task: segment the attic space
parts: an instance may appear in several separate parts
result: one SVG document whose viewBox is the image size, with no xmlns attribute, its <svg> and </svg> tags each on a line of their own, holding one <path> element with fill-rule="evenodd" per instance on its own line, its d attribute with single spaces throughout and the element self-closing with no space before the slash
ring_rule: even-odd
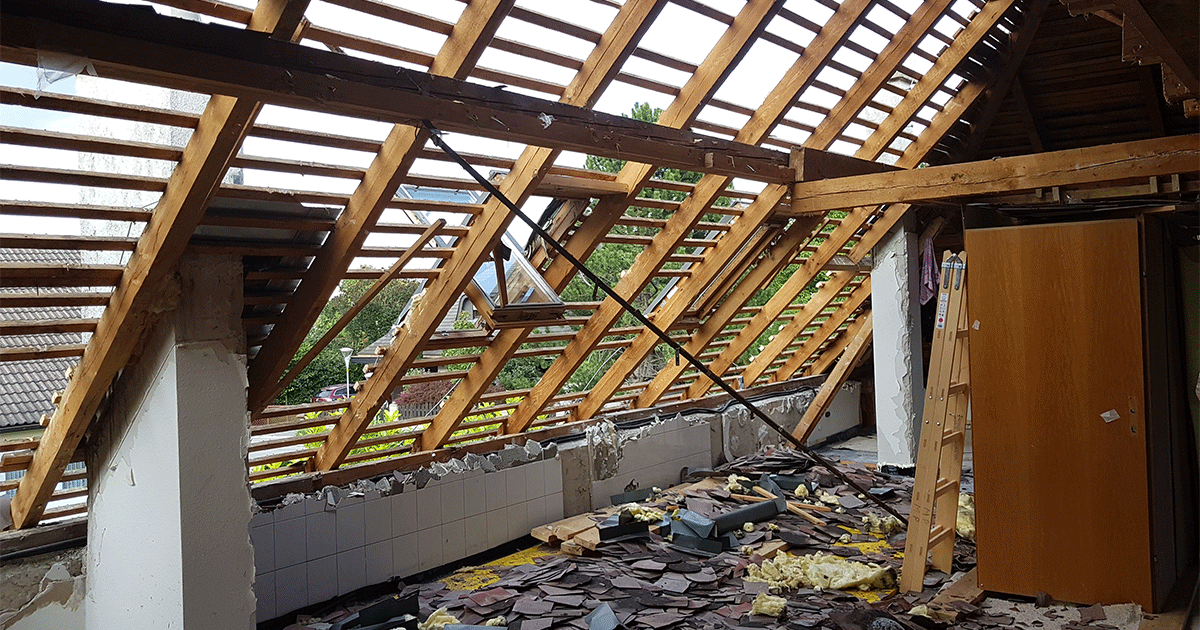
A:
<svg viewBox="0 0 1200 630">
<path fill-rule="evenodd" d="M 303 629 L 506 627 L 516 629 L 865 628 L 1191 628 L 1197 624 L 1200 509 L 1200 8 L 1191 0 L 570 0 L 5 0 L 0 6 L 0 623 L 6 629 L 216 628 Z"/>
</svg>

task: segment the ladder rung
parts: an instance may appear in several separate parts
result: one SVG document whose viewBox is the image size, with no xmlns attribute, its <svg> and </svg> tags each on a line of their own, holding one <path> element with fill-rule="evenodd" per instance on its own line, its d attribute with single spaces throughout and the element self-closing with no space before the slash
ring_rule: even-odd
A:
<svg viewBox="0 0 1200 630">
<path fill-rule="evenodd" d="M 959 430 L 958 430 L 944 432 L 942 438 L 943 443 L 950 440 L 955 440 L 960 439 L 964 437 L 964 432 Z"/>
<path fill-rule="evenodd" d="M 933 547 L 937 545 L 941 542 L 948 536 L 953 534 L 955 530 L 938 525 L 933 528 L 930 533 L 929 543 L 929 547 Z"/>
<path fill-rule="evenodd" d="M 949 386 L 948 391 L 948 395 L 954 395 L 963 393 L 969 389 L 969 383 L 954 383 Z"/>
<path fill-rule="evenodd" d="M 956 333 L 956 337 L 959 338 L 967 337 L 970 333 L 970 329 L 958 329 Z"/>
<path fill-rule="evenodd" d="M 958 484 L 957 480 L 945 479 L 939 479 L 935 491 L 935 495 L 939 496 L 950 490 L 955 488 Z"/>
</svg>

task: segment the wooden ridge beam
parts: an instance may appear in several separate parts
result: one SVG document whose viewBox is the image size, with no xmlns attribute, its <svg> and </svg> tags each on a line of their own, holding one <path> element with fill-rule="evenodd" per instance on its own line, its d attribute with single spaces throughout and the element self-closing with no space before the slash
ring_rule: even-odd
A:
<svg viewBox="0 0 1200 630">
<path fill-rule="evenodd" d="M 806 441 L 846 380 L 850 372 L 854 368 L 870 346 L 873 332 L 871 311 L 868 311 L 857 319 L 843 335 L 850 340 L 848 347 L 841 354 L 836 366 L 822 385 L 817 395 L 808 407 L 793 432 L 793 436 L 803 442 Z"/>
<path fill-rule="evenodd" d="M 738 27 L 728 29 L 712 53 L 700 66 L 681 90 L 679 95 L 659 117 L 659 124 L 670 127 L 682 127 L 694 120 L 707 98 L 713 94 L 747 49 L 755 33 L 759 33 L 781 3 L 775 1 L 744 8 Z M 509 329 L 502 332 L 447 400 L 437 419 L 422 437 L 422 448 L 436 448 L 444 442 L 482 393 L 517 350 L 528 334 L 529 329 Z M 644 203 L 636 196 L 648 185 L 653 186 L 652 177 L 657 167 L 650 164 L 628 161 L 615 179 L 628 185 L 628 194 L 602 197 L 566 244 L 567 249 L 579 260 L 586 260 L 608 235 L 613 226 L 629 206 Z M 557 291 L 565 287 L 577 271 L 562 257 L 554 257 L 543 274 L 546 281 Z M 663 225 L 663 231 L 672 226 L 673 217 Z M 692 187 L 692 193 L 700 188 L 697 184 Z"/>
<path fill-rule="evenodd" d="M 341 464 L 388 394 L 401 379 L 437 325 L 486 258 L 513 218 L 497 199 L 491 198 L 480 219 L 457 246 L 455 253 L 447 262 L 447 271 L 427 286 L 419 308 L 415 307 L 365 389 L 342 417 L 311 463 L 317 470 L 329 470 Z M 613 79 L 663 5 L 662 0 L 638 0 L 624 5 L 607 32 L 564 93 L 563 101 L 586 107 L 592 105 Z M 527 147 L 500 185 L 501 192 L 519 206 L 527 199 L 558 155 L 557 151 L 544 148 Z"/>
<path fill-rule="evenodd" d="M 441 130 L 631 160 L 650 161 L 688 170 L 779 183 L 791 181 L 784 153 L 593 111 L 569 104 L 572 94 L 563 102 L 554 102 L 450 78 L 292 44 L 270 41 L 239 29 L 160 16 L 148 8 L 120 6 L 82 0 L 63 0 L 51 6 L 37 0 L 9 0 L 0 7 L 0 60 L 35 66 L 38 50 L 67 50 L 88 58 L 103 76 L 176 88 L 242 96 L 278 105 L 404 124 L 430 120 Z"/>
<path fill-rule="evenodd" d="M 127 266 L 70 381 L 10 506 L 15 529 L 34 526 L 43 514 L 57 482 L 96 413 L 114 378 L 127 364 L 147 328 L 155 321 L 155 309 L 166 293 L 177 263 L 262 105 L 256 101 L 215 95 L 206 107 Z M 261 0 L 251 17 L 250 28 L 267 33 L 269 38 L 295 38 L 309 0 Z M 6 16 L 2 28 L 7 41 L 12 20 Z"/>
<path fill-rule="evenodd" d="M 738 141 L 758 144 L 765 139 L 797 98 L 815 79 L 818 71 L 861 16 L 869 2 L 865 0 L 850 0 L 839 9 L 789 72 L 773 89 L 736 137 Z M 651 246 L 639 253 L 630 269 L 624 275 L 613 289 L 627 299 L 631 299 L 642 291 L 662 262 L 665 255 L 673 251 L 729 183 L 728 178 L 709 174 L 700 180 L 664 228 L 656 235 Z M 506 432 L 518 432 L 527 428 L 542 411 L 573 372 L 587 357 L 602 335 L 602 331 L 613 326 L 624 312 L 615 300 L 607 299 L 568 345 L 517 409 L 507 418 Z M 739 33 L 739 20 L 735 20 L 735 25 L 725 33 L 730 37 L 744 37 L 744 33 Z M 784 185 L 774 184 L 765 188 L 760 196 L 766 195 L 773 188 L 784 189 Z M 752 9 L 752 2 L 743 7 L 743 14 Z M 765 28 L 764 24 L 754 28 L 755 33 Z M 719 42 L 713 52 L 720 51 L 723 44 Z M 780 199 L 785 191 L 779 191 Z M 741 23 L 744 32 L 746 23 Z"/>
<path fill-rule="evenodd" d="M 818 182 L 801 183 L 796 186 L 806 212 L 828 211 L 861 205 L 915 202 L 1073 185 L 1196 172 L 1200 159 L 1200 135 L 1185 135 L 1011 157 L 872 175 L 855 176 Z"/>
<path fill-rule="evenodd" d="M 391 202 L 428 139 L 427 131 L 398 123 L 391 130 L 310 266 L 310 270 L 297 288 L 291 308 L 285 309 L 281 321 L 272 331 L 249 366 L 250 402 L 252 410 L 259 410 L 271 403 L 281 389 L 278 383 L 297 349 L 314 324 L 328 298 L 338 286 L 342 273 L 352 265 L 371 229 Z M 513 0 L 488 0 L 470 5 L 460 19 L 460 25 L 443 44 L 430 69 L 435 74 L 443 74 L 460 79 L 468 76 L 513 4 Z"/>
</svg>

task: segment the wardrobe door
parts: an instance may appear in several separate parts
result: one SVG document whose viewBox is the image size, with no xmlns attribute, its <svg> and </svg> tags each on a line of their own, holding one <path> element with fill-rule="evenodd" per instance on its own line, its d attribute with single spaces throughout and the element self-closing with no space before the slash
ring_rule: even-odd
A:
<svg viewBox="0 0 1200 630">
<path fill-rule="evenodd" d="M 1138 224 L 1133 219 L 971 230 L 965 235 L 968 254 L 973 442 L 975 474 L 979 584 L 983 589 L 1032 596 L 1044 591 L 1056 599 L 1086 603 L 1137 602 L 1147 609 L 1153 609 L 1144 407 L 1143 347 Z"/>
</svg>

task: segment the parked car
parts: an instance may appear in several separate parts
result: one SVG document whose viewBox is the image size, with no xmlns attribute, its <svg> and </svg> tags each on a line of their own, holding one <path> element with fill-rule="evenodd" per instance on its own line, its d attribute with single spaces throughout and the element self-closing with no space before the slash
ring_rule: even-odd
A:
<svg viewBox="0 0 1200 630">
<path fill-rule="evenodd" d="M 320 402 L 328 402 L 348 398 L 353 396 L 353 390 L 348 390 L 344 383 L 339 385 L 332 385 L 323 387 L 311 398 L 311 402 L 315 403 Z"/>
</svg>

